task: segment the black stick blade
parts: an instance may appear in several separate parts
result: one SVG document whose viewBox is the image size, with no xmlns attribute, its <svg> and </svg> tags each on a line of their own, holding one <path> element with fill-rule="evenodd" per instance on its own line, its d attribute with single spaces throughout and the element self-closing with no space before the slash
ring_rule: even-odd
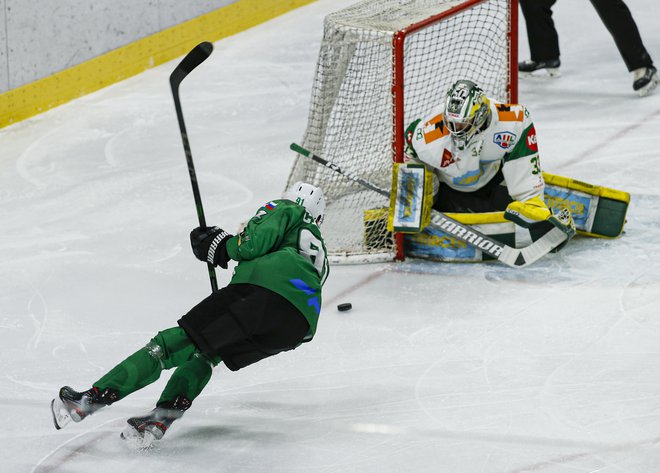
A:
<svg viewBox="0 0 660 473">
<path fill-rule="evenodd" d="M 213 50 L 213 44 L 209 42 L 202 42 L 193 48 L 184 58 L 175 69 L 170 76 L 170 82 L 173 89 L 177 88 L 181 81 L 193 70 L 208 58 L 211 54 Z"/>
</svg>

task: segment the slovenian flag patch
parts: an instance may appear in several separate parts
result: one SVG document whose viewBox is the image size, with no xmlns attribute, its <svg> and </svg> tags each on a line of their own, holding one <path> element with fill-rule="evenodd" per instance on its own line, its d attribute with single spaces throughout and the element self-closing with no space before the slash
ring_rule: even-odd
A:
<svg viewBox="0 0 660 473">
<path fill-rule="evenodd" d="M 265 208 L 268 210 L 274 210 L 274 209 L 277 205 L 276 203 L 271 201 L 265 205 Z"/>
</svg>

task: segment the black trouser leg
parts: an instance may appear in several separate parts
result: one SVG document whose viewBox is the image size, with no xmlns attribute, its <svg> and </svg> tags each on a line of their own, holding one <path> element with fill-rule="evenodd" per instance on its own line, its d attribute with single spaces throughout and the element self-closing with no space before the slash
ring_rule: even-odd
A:
<svg viewBox="0 0 660 473">
<path fill-rule="evenodd" d="M 654 63 L 644 46 L 637 26 L 629 9 L 623 1 L 619 0 L 590 0 L 604 24 L 611 34 L 622 57 L 629 71 L 644 67 L 651 67 Z"/>
<path fill-rule="evenodd" d="M 520 4 L 525 21 L 532 60 L 538 62 L 559 59 L 560 53 L 558 35 L 552 17 L 552 7 L 557 0 L 520 0 Z"/>
</svg>

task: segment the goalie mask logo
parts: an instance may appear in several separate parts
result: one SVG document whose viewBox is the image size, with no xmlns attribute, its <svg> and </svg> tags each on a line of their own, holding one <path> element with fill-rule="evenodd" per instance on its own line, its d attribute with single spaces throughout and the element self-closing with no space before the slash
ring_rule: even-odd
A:
<svg viewBox="0 0 660 473">
<path fill-rule="evenodd" d="M 466 101 L 470 94 L 470 90 L 467 85 L 463 84 L 459 84 L 453 91 L 447 107 L 446 113 L 450 116 L 459 117 L 461 113 Z"/>
</svg>

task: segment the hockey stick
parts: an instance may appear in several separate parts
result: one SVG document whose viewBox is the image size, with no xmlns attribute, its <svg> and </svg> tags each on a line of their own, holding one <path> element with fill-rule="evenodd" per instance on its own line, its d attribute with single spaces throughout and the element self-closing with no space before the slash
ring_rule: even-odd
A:
<svg viewBox="0 0 660 473">
<path fill-rule="evenodd" d="M 567 235 L 558 228 L 554 228 L 533 243 L 526 247 L 519 249 L 508 246 L 434 209 L 432 213 L 430 226 L 450 235 L 478 249 L 505 264 L 512 267 L 524 267 L 534 262 L 567 240 Z M 363 186 L 388 198 L 390 197 L 390 192 L 346 171 L 342 170 L 339 166 L 324 159 L 307 150 L 296 143 L 291 143 L 290 148 L 294 151 L 318 163 Z"/>
<path fill-rule="evenodd" d="M 197 212 L 200 227 L 206 227 L 206 223 L 198 184 L 191 151 L 183 115 L 179 94 L 179 87 L 182 81 L 186 78 L 188 74 L 209 57 L 213 50 L 213 45 L 209 42 L 202 42 L 193 48 L 183 59 L 170 75 L 170 83 L 176 111 L 182 141 L 185 154 Z M 214 265 L 207 263 L 208 270 L 212 291 L 216 292 L 218 288 Z"/>
</svg>

